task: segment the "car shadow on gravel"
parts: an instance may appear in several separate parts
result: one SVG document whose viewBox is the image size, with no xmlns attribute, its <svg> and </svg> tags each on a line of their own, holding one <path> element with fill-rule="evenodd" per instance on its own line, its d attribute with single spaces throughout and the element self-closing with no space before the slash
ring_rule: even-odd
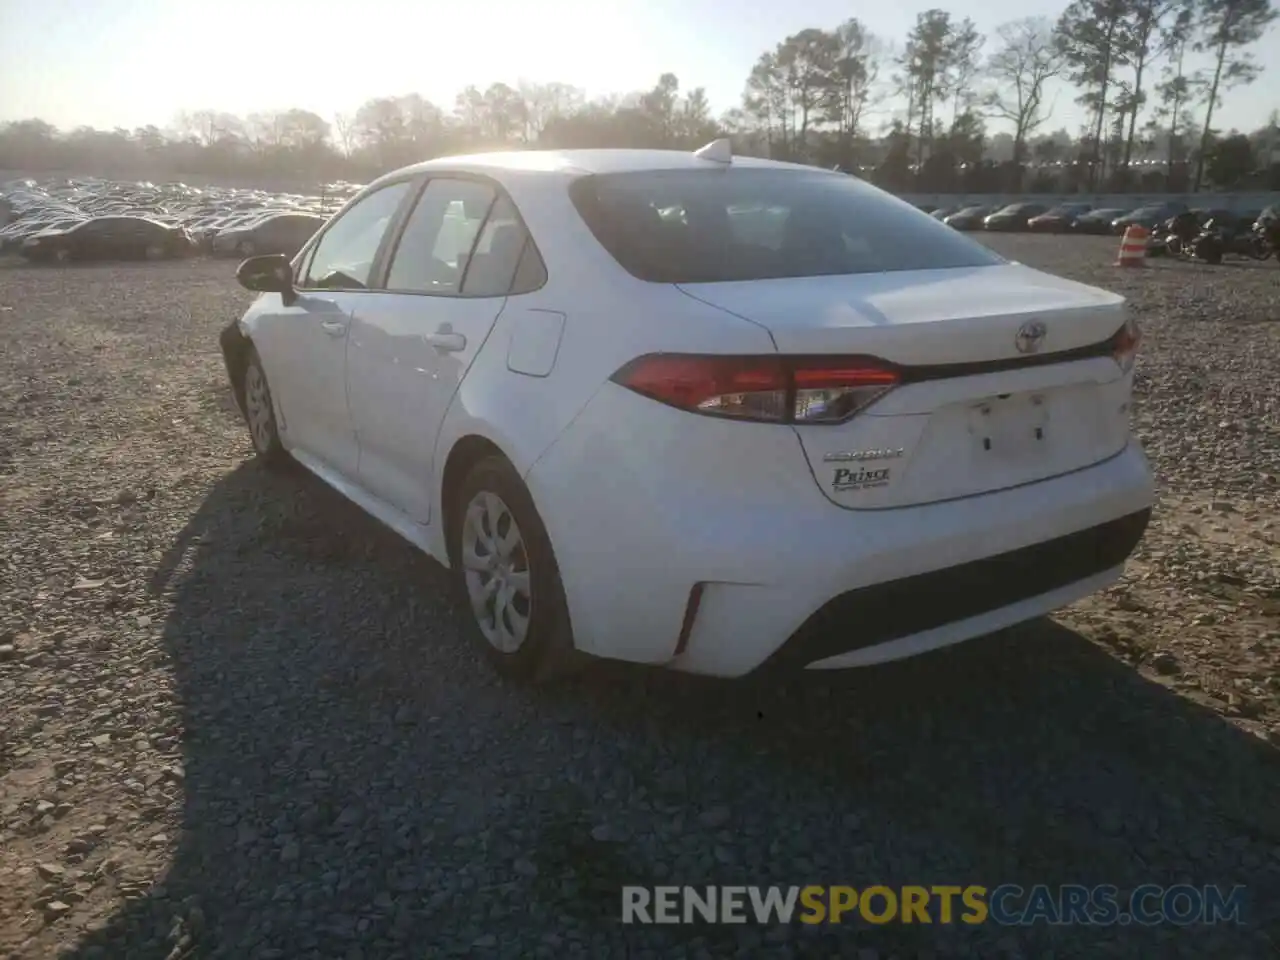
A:
<svg viewBox="0 0 1280 960">
<path fill-rule="evenodd" d="M 181 834 L 167 875 L 65 955 L 86 958 L 536 956 L 880 956 L 1267 956 L 1280 892 L 1280 766 L 1276 751 L 1131 670 L 1074 633 L 1046 621 L 897 665 L 839 674 L 722 682 L 602 664 L 562 683 L 530 690 L 499 682 L 462 640 L 443 571 L 306 475 L 271 475 L 247 463 L 216 484 L 155 572 L 154 587 L 172 605 L 163 638 L 182 706 L 184 808 Z M 1242 884 L 1250 889 L 1249 925 L 1206 928 L 920 926 L 623 927 L 618 921 L 621 884 L 1002 884 Z"/>
</svg>

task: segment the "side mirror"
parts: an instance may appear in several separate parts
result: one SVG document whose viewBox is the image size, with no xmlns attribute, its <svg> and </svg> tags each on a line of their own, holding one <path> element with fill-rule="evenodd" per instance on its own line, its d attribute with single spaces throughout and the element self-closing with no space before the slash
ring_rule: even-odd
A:
<svg viewBox="0 0 1280 960">
<path fill-rule="evenodd" d="M 238 282 L 246 289 L 256 292 L 272 292 L 281 294 L 285 306 L 292 304 L 297 298 L 293 283 L 292 267 L 288 258 L 280 254 L 271 254 L 252 257 L 245 260 L 239 265 L 236 275 Z"/>
</svg>

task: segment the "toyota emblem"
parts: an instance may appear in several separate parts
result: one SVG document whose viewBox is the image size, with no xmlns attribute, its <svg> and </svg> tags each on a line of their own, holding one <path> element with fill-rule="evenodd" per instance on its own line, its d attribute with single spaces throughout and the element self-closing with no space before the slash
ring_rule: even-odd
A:
<svg viewBox="0 0 1280 960">
<path fill-rule="evenodd" d="M 1045 338 L 1047 331 L 1044 323 L 1037 320 L 1025 322 L 1018 330 L 1015 339 L 1015 344 L 1018 351 L 1024 354 L 1036 353 L 1040 348 Z"/>
</svg>

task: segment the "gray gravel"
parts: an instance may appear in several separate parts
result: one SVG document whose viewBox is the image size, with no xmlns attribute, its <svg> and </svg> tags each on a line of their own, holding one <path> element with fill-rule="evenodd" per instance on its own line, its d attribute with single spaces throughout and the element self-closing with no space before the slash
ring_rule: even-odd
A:
<svg viewBox="0 0 1280 960">
<path fill-rule="evenodd" d="M 742 957 L 1136 957 L 1274 957 L 1280 937 L 1280 529 L 1280 266 L 1114 268 L 1114 240 L 1002 236 L 991 242 L 1030 263 L 1129 293 L 1147 332 L 1136 419 L 1161 480 L 1159 515 L 1125 582 L 1056 618 L 906 663 L 834 676 L 730 684 L 607 665 L 536 691 L 499 683 L 463 642 L 441 570 L 306 476 L 271 477 L 254 465 L 224 382 L 215 334 L 247 302 L 224 264 L 204 262 L 50 270 L 0 264 L 0 485 L 0 956 L 93 958 Z M 1210 928 L 622 928 L 616 920 L 622 883 L 1110 883 L 1183 882 L 1248 886 L 1251 925 Z"/>
</svg>

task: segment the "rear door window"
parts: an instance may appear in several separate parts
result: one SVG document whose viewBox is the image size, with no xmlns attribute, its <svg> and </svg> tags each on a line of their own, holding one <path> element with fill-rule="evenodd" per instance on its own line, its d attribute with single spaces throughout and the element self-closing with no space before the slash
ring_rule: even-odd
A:
<svg viewBox="0 0 1280 960">
<path fill-rule="evenodd" d="M 542 287 L 547 282 L 547 273 L 545 264 L 530 235 L 525 242 L 510 290 L 511 296 L 532 292 Z"/>
<path fill-rule="evenodd" d="M 486 184 L 475 181 L 434 177 L 427 184 L 414 209 L 408 217 L 391 259 L 385 286 L 388 291 L 456 296 L 460 292 L 470 253 L 495 198 L 495 191 Z"/>
<path fill-rule="evenodd" d="M 509 291 L 525 246 L 527 235 L 512 203 L 506 196 L 500 196 L 495 201 L 475 243 L 463 278 L 461 291 L 464 296 L 505 296 Z"/>
</svg>

